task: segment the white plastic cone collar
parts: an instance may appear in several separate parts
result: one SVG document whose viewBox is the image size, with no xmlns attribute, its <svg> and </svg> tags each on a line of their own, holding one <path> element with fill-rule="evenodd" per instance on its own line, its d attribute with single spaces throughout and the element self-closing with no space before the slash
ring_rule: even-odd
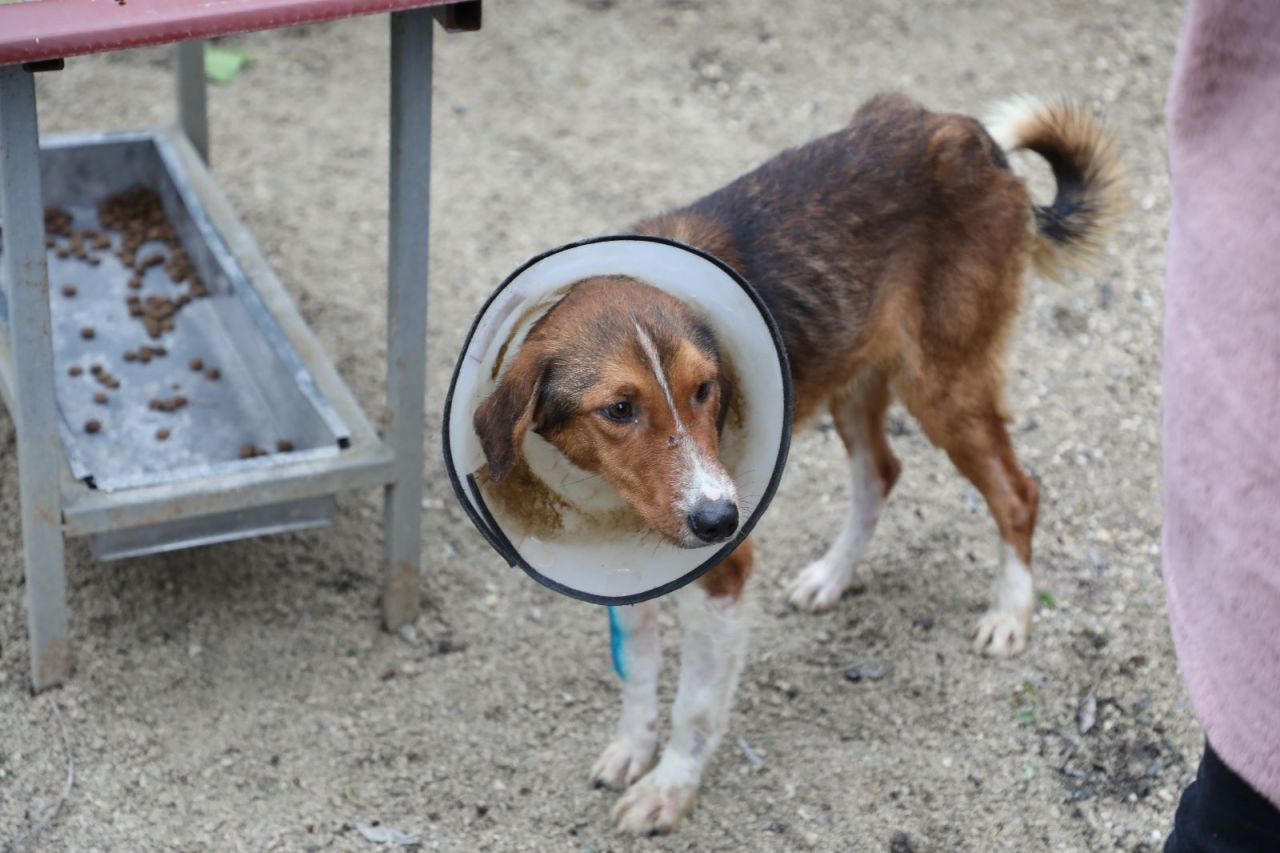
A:
<svg viewBox="0 0 1280 853">
<path fill-rule="evenodd" d="M 698 578 L 729 554 L 749 533 L 773 497 L 784 466 L 790 442 L 792 386 L 784 348 L 772 317 L 751 287 L 727 265 L 696 248 L 661 238 L 621 236 L 598 238 L 557 248 L 533 259 L 515 271 L 494 291 L 474 322 L 456 366 L 445 404 L 444 454 L 446 467 L 459 501 L 481 534 L 505 559 L 551 589 L 576 598 L 611 605 L 634 603 L 666 594 Z M 735 416 L 728 419 L 721 437 L 721 461 L 736 484 L 744 520 L 732 540 L 691 550 L 655 541 L 655 534 L 605 525 L 590 531 L 594 516 L 564 518 L 560 535 L 530 528 L 527 523 L 502 511 L 501 503 L 485 493 L 496 487 L 481 475 L 487 461 L 472 423 L 476 409 L 495 389 L 506 361 L 515 355 L 530 327 L 577 281 L 603 275 L 625 275 L 665 291 L 684 302 L 712 328 L 723 358 L 736 375 Z M 556 496 L 568 495 L 570 506 L 583 495 L 570 493 L 578 482 L 593 479 L 530 430 L 523 449 L 536 475 Z M 600 485 L 612 494 L 597 498 L 622 502 L 610 487 Z"/>
</svg>

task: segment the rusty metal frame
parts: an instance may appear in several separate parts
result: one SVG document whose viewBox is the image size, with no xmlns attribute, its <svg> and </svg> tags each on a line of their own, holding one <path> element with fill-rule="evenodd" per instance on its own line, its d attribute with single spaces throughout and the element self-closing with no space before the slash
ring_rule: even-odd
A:
<svg viewBox="0 0 1280 853">
<path fill-rule="evenodd" d="M 66 680 L 70 666 L 67 631 L 66 584 L 60 510 L 59 467 L 63 454 L 56 422 L 57 416 L 54 396 L 52 339 L 40 179 L 37 113 L 33 72 L 18 66 L 0 67 L 0 219 L 3 223 L 3 256 L 10 335 L 4 342 L 12 375 L 5 378 L 6 398 L 16 425 L 23 553 L 25 570 L 32 683 L 38 690 Z"/>
<path fill-rule="evenodd" d="M 387 406 L 385 438 L 371 425 L 207 168 L 208 127 L 198 43 L 181 47 L 179 83 L 180 127 L 157 131 L 175 151 L 214 223 L 322 393 L 351 430 L 350 445 L 334 459 L 304 459 L 288 465 L 113 492 L 97 491 L 73 477 L 57 433 L 34 92 L 31 71 L 19 66 L 0 67 L 0 212 L 7 286 L 8 334 L 0 323 L 0 395 L 17 425 L 33 688 L 39 690 L 63 682 L 70 674 L 63 539 L 330 494 L 342 489 L 384 487 L 386 561 L 382 604 L 384 625 L 392 631 L 416 619 L 421 555 L 421 510 L 424 422 L 433 19 L 453 30 L 478 29 L 481 4 L 474 0 L 441 9 L 422 8 L 392 13 Z"/>
<path fill-rule="evenodd" d="M 179 124 L 204 162 L 209 163 L 209 136 L 207 106 L 207 85 L 205 77 L 204 41 L 194 40 L 179 43 L 175 47 L 177 93 Z"/>
</svg>

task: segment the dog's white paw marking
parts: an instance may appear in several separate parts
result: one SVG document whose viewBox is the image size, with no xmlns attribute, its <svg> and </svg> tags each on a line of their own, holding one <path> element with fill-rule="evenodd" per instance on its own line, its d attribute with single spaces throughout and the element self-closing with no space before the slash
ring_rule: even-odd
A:
<svg viewBox="0 0 1280 853">
<path fill-rule="evenodd" d="M 1026 648 L 1030 633 L 1033 604 L 1033 590 L 1030 572 L 1027 566 L 1008 543 L 1001 542 L 1002 564 L 994 585 L 992 605 L 979 621 L 973 635 L 973 648 L 978 654 L 1002 658 L 1018 654 Z"/>
<path fill-rule="evenodd" d="M 656 748 L 656 739 L 642 741 L 628 737 L 619 737 L 609 744 L 595 763 L 591 772 L 591 784 L 597 788 L 607 788 L 617 791 L 623 791 L 644 774 L 652 765 Z"/>
<path fill-rule="evenodd" d="M 1026 648 L 1030 631 L 1029 620 L 1026 616 L 996 609 L 991 609 L 981 617 L 974 631 L 973 648 L 976 653 L 993 657 L 1004 658 L 1019 654 Z"/>
<path fill-rule="evenodd" d="M 662 781 L 660 772 L 655 770 L 630 787 L 614 806 L 612 813 L 618 833 L 639 836 L 652 836 L 669 833 L 692 807 L 696 799 L 696 784 L 673 784 Z"/>
<path fill-rule="evenodd" d="M 835 606 L 849 586 L 854 574 L 852 568 L 839 566 L 824 558 L 815 561 L 800 572 L 790 583 L 788 589 L 788 599 L 790 604 L 801 610 L 812 612 L 824 611 Z"/>
</svg>

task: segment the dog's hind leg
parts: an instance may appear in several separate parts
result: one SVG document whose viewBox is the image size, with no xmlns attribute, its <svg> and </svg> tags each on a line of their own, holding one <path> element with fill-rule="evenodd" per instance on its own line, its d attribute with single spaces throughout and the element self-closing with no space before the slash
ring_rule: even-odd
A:
<svg viewBox="0 0 1280 853">
<path fill-rule="evenodd" d="M 999 531 L 999 560 L 991 605 L 974 628 L 973 645 L 976 652 L 1002 658 L 1022 652 L 1028 642 L 1034 601 L 1031 571 L 1031 543 L 1038 510 L 1039 484 L 1021 469 L 1007 432 L 996 380 L 978 375 L 953 375 L 945 381 L 951 393 L 935 395 L 926 406 L 922 398 L 904 394 L 904 400 L 932 441 L 946 451 L 954 465 L 983 495 Z"/>
<path fill-rule="evenodd" d="M 656 749 L 658 705 L 658 678 L 661 666 L 661 648 L 657 622 L 657 603 L 651 602 L 609 608 L 612 653 L 615 670 L 622 681 L 622 711 L 616 736 L 596 762 L 591 771 L 592 785 L 621 791 L 645 773 L 652 765 Z"/>
<path fill-rule="evenodd" d="M 654 835 L 670 831 L 693 805 L 704 766 L 726 732 L 740 670 L 745 659 L 748 625 L 741 592 L 750 568 L 751 546 L 748 540 L 703 579 L 676 592 L 682 631 L 680 676 L 672 714 L 673 732 L 657 766 L 633 785 L 613 808 L 618 831 L 636 835 Z"/>
<path fill-rule="evenodd" d="M 831 401 L 830 408 L 835 427 L 847 451 L 850 471 L 850 505 L 842 527 L 825 554 L 802 570 L 789 584 L 788 593 L 790 603 L 803 610 L 819 611 L 835 606 L 853 579 L 859 562 L 874 530 L 881 509 L 900 472 L 900 463 L 889 446 L 885 428 L 885 418 L 890 399 L 888 383 L 878 377 L 866 377 Z"/>
<path fill-rule="evenodd" d="M 1000 531 L 999 561 L 991 605 L 974 629 L 974 650 L 982 654 L 1004 657 L 1022 652 L 1029 639 L 1033 606 L 1033 585 L 1031 573 L 1031 543 L 1038 507 L 1038 483 L 1020 469 L 1002 419 L 994 418 L 946 448 L 954 464 L 983 493 Z"/>
</svg>

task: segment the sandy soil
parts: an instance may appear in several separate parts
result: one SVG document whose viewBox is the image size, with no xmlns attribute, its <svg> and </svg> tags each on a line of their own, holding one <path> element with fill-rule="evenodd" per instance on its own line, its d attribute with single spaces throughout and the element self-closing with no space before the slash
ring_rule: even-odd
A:
<svg viewBox="0 0 1280 853">
<path fill-rule="evenodd" d="M 1175 669 L 1159 576 L 1158 345 L 1167 190 L 1162 110 L 1180 11 L 1175 3 L 933 0 L 915 3 L 728 0 L 491 2 L 482 34 L 438 36 L 423 609 L 414 643 L 378 630 L 379 496 L 347 494 L 332 529 L 115 564 L 97 565 L 80 542 L 68 548 L 76 677 L 53 695 L 69 727 L 78 776 L 70 800 L 33 849 L 372 849 L 354 826 L 378 820 L 440 850 L 1150 850 L 1158 847 L 1202 743 Z M 710 766 L 699 808 L 676 836 L 647 842 L 615 838 L 607 816 L 614 796 L 587 787 L 587 769 L 611 735 L 616 703 L 604 610 L 549 594 L 492 555 L 455 507 L 438 458 L 442 391 L 466 326 L 488 289 L 529 254 L 571 239 L 604 232 L 720 185 L 775 151 L 837 127 L 867 95 L 902 88 L 935 107 L 976 113 L 1013 92 L 1077 94 L 1108 117 L 1132 171 L 1134 209 L 1097 272 L 1062 286 L 1033 281 L 1011 364 L 1017 447 L 1044 485 L 1036 564 L 1042 595 L 1032 649 L 1014 661 L 979 660 L 966 649 L 966 630 L 983 607 L 994 560 L 993 525 L 977 497 L 907 419 L 896 418 L 894 443 L 906 467 L 868 556 L 875 581 L 832 613 L 811 618 L 782 606 L 782 583 L 823 548 L 842 516 L 845 494 L 837 437 L 823 426 L 798 438 L 781 492 L 760 530 L 761 558 L 752 591 L 760 613 L 728 740 Z M 388 36 L 385 19 L 233 39 L 255 62 L 235 83 L 211 91 L 215 170 L 348 381 L 369 410 L 381 406 Z M 45 699 L 29 695 L 13 424 L 0 416 L 0 841 L 18 835 L 63 786 L 64 756 L 57 723 Z M 40 77 L 43 130 L 124 128 L 170 121 L 173 85 L 168 51 L 146 50 L 69 62 L 65 72 Z M 843 673 L 859 662 L 891 662 L 887 679 L 852 683 Z M 1076 710 L 1092 691 L 1097 724 L 1082 736 Z M 738 738 L 764 759 L 754 767 Z"/>
</svg>

